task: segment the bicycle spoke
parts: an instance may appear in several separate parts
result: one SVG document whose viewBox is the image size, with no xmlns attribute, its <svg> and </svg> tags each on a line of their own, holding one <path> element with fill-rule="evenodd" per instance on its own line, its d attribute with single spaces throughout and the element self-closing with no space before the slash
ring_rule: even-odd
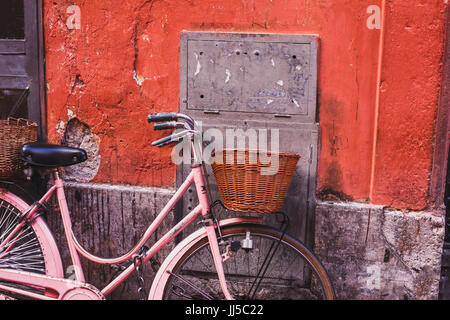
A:
<svg viewBox="0 0 450 320">
<path fill-rule="evenodd" d="M 26 238 L 32 237 L 33 233 L 31 232 L 26 233 L 26 231 L 30 231 L 31 230 L 27 229 L 23 232 L 17 236 L 18 237 L 12 239 L 8 242 L 5 245 L 2 249 L 4 250 L 8 250 L 11 245 L 25 239 Z M 36 239 L 32 239 L 28 241 L 36 241 L 37 243 Z"/>
<path fill-rule="evenodd" d="M 0 250 L 0 268 L 8 269 L 21 270 L 30 272 L 45 273 L 44 257 L 41 250 L 41 246 L 32 227 L 26 224 L 25 224 L 13 235 L 11 234 L 17 227 L 21 213 L 13 206 L 9 203 L 2 200 L 0 202 L 0 243 L 6 241 L 4 240 L 9 239 Z"/>
<path fill-rule="evenodd" d="M 3 231 L 1 235 L 0 236 L 0 240 L 3 241 L 15 227 L 16 226 L 15 222 L 17 221 L 18 217 L 18 216 L 14 214 L 12 215 L 10 214 L 6 216 L 0 227 L 1 230 L 3 227 Z M 9 204 L 7 209 L 8 209 L 10 213 L 13 213 L 12 209 L 9 208 L 11 207 Z M 11 215 L 12 217 L 12 222 L 11 219 Z M 4 226 L 5 224 L 6 222 L 6 226 Z"/>
<path fill-rule="evenodd" d="M 193 289 L 199 293 L 205 298 L 208 300 L 212 300 L 213 298 L 205 292 L 199 288 L 189 281 L 178 275 L 173 273 L 169 272 L 170 274 L 179 280 Z"/>
</svg>

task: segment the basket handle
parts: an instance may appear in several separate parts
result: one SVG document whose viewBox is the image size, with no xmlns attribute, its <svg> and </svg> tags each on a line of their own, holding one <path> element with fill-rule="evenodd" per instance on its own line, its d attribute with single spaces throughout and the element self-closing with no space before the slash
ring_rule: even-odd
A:
<svg viewBox="0 0 450 320">
<path fill-rule="evenodd" d="M 15 114 L 17 110 L 22 103 L 25 97 L 28 95 L 29 91 L 29 84 L 22 93 L 18 100 L 17 100 L 15 104 L 12 108 L 9 113 L 6 117 L 4 115 L 3 120 L 4 120 L 10 117 Z"/>
</svg>

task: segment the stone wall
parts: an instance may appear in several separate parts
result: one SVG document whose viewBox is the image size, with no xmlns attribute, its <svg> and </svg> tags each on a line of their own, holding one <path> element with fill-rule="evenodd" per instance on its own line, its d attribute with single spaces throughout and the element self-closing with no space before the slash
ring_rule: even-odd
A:
<svg viewBox="0 0 450 320">
<path fill-rule="evenodd" d="M 315 251 L 326 267 L 335 286 L 336 292 L 339 299 L 437 299 L 438 295 L 441 266 L 441 260 L 444 232 L 444 222 L 445 212 L 441 211 L 426 212 L 398 211 L 379 206 L 347 202 L 318 202 L 316 209 Z"/>
<path fill-rule="evenodd" d="M 173 194 L 170 189 L 93 184 L 69 182 L 64 185 L 71 216 L 74 233 L 81 245 L 89 252 L 103 258 L 115 258 L 128 252 L 140 239 L 144 232 Z M 102 290 L 110 281 L 117 271 L 114 267 L 92 263 L 81 257 L 81 261 L 87 282 Z M 59 212 L 54 212 L 47 217 L 48 224 L 54 233 L 61 252 L 66 277 L 71 278 L 74 273 L 66 243 L 63 227 Z M 125 283 L 120 286 L 107 298 L 122 299 L 139 299 L 136 274 L 132 274 Z M 157 239 L 174 225 L 174 212 L 171 211 L 152 237 L 147 241 L 146 246 L 150 247 Z M 144 267 L 146 293 L 150 288 L 151 282 L 155 274 L 149 262 Z M 156 255 L 159 262 L 163 262 L 168 253 L 175 246 L 173 242 Z"/>
<path fill-rule="evenodd" d="M 444 232 L 444 212 L 439 210 L 427 212 L 399 211 L 380 206 L 348 202 L 325 202 L 319 201 L 316 208 L 315 227 L 315 245 L 314 250 L 328 271 L 336 290 L 337 299 L 437 299 L 438 295 L 441 266 L 441 260 Z M 116 257 L 130 250 L 173 194 L 172 190 L 160 188 L 150 188 L 93 184 L 68 182 L 65 190 L 72 217 L 74 233 L 86 250 L 101 257 Z M 117 270 L 109 266 L 104 266 L 92 263 L 82 257 L 82 262 L 87 281 L 102 289 L 110 280 Z M 56 212 L 48 216 L 49 225 L 56 235 L 57 241 L 61 246 L 66 276 L 70 278 L 73 272 L 59 216 Z M 134 274 L 109 297 L 119 299 L 138 299 L 136 275 Z M 172 226 L 177 218 L 172 211 L 156 233 L 149 241 L 148 246 Z M 145 273 L 146 287 L 147 291 L 155 274 L 150 265 L 146 264 Z M 176 243 L 172 243 L 156 256 L 161 263 Z"/>
</svg>

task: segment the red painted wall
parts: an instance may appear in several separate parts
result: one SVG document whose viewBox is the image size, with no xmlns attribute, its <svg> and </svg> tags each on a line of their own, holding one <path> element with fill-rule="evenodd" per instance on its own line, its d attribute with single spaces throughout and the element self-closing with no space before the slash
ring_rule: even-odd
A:
<svg viewBox="0 0 450 320">
<path fill-rule="evenodd" d="M 439 98 L 444 40 L 445 14 L 443 1 L 413 1 L 414 5 L 406 1 L 390 1 L 387 13 L 387 22 L 382 80 L 382 91 L 380 109 L 379 130 L 373 202 L 392 206 L 419 209 L 427 206 L 433 151 L 435 119 Z"/>
<path fill-rule="evenodd" d="M 369 197 L 373 136 L 379 30 L 367 28 L 367 8 L 372 4 L 381 5 L 379 0 L 323 0 L 319 1 L 257 0 L 240 1 L 236 0 L 118 1 L 86 1 L 44 0 L 44 12 L 47 77 L 48 126 L 49 140 L 57 142 L 62 138 L 56 126 L 68 121 L 68 108 L 100 138 L 101 167 L 94 182 L 146 185 L 173 186 L 175 179 L 175 168 L 170 162 L 170 148 L 152 148 L 149 142 L 163 135 L 154 132 L 146 122 L 147 113 L 178 110 L 179 96 L 179 43 L 181 30 L 206 31 L 284 33 L 314 33 L 320 36 L 318 90 L 319 121 L 321 130 L 318 178 L 318 191 L 338 193 L 352 199 L 365 201 Z M 438 101 L 442 52 L 443 48 L 445 4 L 443 0 L 388 0 L 387 5 L 386 34 L 373 202 L 401 208 L 421 209 L 427 205 L 429 179 L 431 168 L 434 119 Z M 81 8 L 81 29 L 68 30 L 66 9 L 73 3 Z"/>
</svg>

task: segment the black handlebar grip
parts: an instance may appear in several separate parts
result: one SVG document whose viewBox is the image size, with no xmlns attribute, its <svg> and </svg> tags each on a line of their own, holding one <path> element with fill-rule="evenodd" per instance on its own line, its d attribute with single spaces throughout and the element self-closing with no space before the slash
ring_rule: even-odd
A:
<svg viewBox="0 0 450 320">
<path fill-rule="evenodd" d="M 148 119 L 147 119 L 149 123 L 153 122 L 172 121 L 177 120 L 177 113 L 172 112 L 170 113 L 160 113 L 152 114 L 148 115 Z"/>
<path fill-rule="evenodd" d="M 153 128 L 155 129 L 153 130 L 160 130 L 173 129 L 177 127 L 177 123 L 175 121 L 171 121 L 169 122 L 155 123 Z"/>
</svg>

